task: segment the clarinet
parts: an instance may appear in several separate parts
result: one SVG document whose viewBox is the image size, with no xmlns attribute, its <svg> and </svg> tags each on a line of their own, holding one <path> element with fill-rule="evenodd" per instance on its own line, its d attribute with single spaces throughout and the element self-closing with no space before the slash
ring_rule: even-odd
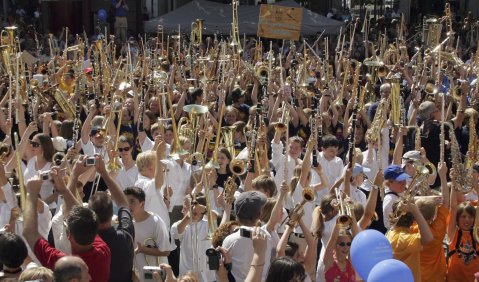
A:
<svg viewBox="0 0 479 282">
<path fill-rule="evenodd" d="M 249 155 L 249 160 L 250 166 L 249 164 L 248 172 L 252 172 L 252 174 L 255 170 L 255 152 L 256 142 L 258 131 L 258 112 L 257 110 L 254 118 L 254 122 L 253 129 L 251 135 L 251 143 Z"/>
<path fill-rule="evenodd" d="M 318 147 L 318 139 L 322 134 L 322 125 L 320 121 L 320 123 L 318 128 L 317 129 L 316 123 L 316 119 L 319 113 L 318 104 L 318 97 L 313 97 L 314 101 L 314 105 L 313 114 L 310 121 L 311 131 L 311 133 L 316 141 L 316 143 L 314 146 L 312 153 L 312 163 L 313 167 L 317 167 L 319 163 L 318 162 Z"/>
<path fill-rule="evenodd" d="M 25 72 L 25 76 L 26 88 L 25 86 L 28 102 L 28 107 L 27 105 L 28 113 L 31 123 L 36 121 L 36 118 L 34 116 L 34 111 L 33 107 L 34 101 L 33 102 L 34 97 L 33 93 L 30 90 L 30 78 L 28 70 L 26 70 Z"/>
<path fill-rule="evenodd" d="M 144 108 L 144 89 L 145 88 L 141 87 L 140 98 L 140 106 L 138 120 L 138 131 L 140 132 L 144 132 L 143 122 Z M 140 83 L 142 83 L 141 81 Z"/>
<path fill-rule="evenodd" d="M 359 63 L 358 63 L 355 70 L 355 76 L 353 85 L 354 93 L 354 104 L 351 116 L 352 121 L 351 126 L 351 134 L 349 138 L 349 151 L 348 149 L 349 159 L 348 157 L 349 163 L 348 165 L 351 169 L 353 166 L 353 161 L 355 146 L 355 134 L 356 128 L 357 116 L 359 101 L 358 92 L 359 94 L 358 87 L 358 83 L 361 64 Z"/>
<path fill-rule="evenodd" d="M 76 78 L 75 93 L 78 98 L 77 102 L 75 105 L 75 113 L 73 127 L 73 136 L 72 134 L 73 147 L 75 147 L 75 145 L 78 139 L 78 133 L 80 125 L 79 124 L 80 120 L 81 108 L 81 98 L 78 94 L 80 86 L 80 76 L 77 74 Z"/>
</svg>

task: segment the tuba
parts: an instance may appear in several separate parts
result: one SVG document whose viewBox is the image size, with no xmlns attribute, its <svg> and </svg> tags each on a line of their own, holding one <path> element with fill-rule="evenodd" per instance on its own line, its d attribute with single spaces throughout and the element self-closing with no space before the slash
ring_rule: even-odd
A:
<svg viewBox="0 0 479 282">
<path fill-rule="evenodd" d="M 200 19 L 196 19 L 196 21 L 192 22 L 191 27 L 191 36 L 190 40 L 191 42 L 194 46 L 198 46 L 202 44 L 202 37 L 203 21 L 205 20 Z"/>
</svg>

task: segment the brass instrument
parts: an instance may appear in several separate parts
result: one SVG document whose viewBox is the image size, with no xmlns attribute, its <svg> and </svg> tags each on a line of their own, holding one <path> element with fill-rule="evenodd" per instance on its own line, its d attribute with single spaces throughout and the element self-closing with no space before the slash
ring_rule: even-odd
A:
<svg viewBox="0 0 479 282">
<path fill-rule="evenodd" d="M 304 213 L 303 207 L 307 202 L 311 202 L 315 200 L 314 190 L 310 187 L 304 187 L 302 193 L 302 197 L 303 197 L 302 201 L 293 208 L 288 215 L 288 217 L 284 219 L 281 225 L 283 225 L 286 221 L 287 219 L 287 224 L 293 227 L 297 224 L 300 218 Z"/>
<path fill-rule="evenodd" d="M 203 21 L 205 20 L 200 19 L 196 19 L 196 21 L 191 23 L 191 36 L 190 40 L 193 45 L 196 46 L 200 46 L 202 43 L 202 39 Z"/>
<path fill-rule="evenodd" d="M 160 257 L 158 256 L 153 256 L 145 254 L 144 253 L 144 258 L 147 266 L 159 266 L 161 263 Z M 144 246 L 150 248 L 158 248 L 158 245 L 156 241 L 153 237 L 148 237 L 150 238 L 146 238 L 143 243 Z M 154 260 L 152 259 L 153 257 L 154 259 Z"/>
<path fill-rule="evenodd" d="M 14 132 L 14 136 L 15 148 L 16 148 L 15 152 L 16 164 L 17 162 L 16 171 L 17 177 L 19 182 L 20 202 L 20 207 L 22 211 L 25 207 L 26 199 L 26 194 L 24 178 L 24 174 L 22 170 L 22 158 L 21 154 L 22 154 L 19 150 L 19 138 L 17 132 Z"/>
<path fill-rule="evenodd" d="M 275 130 L 282 131 L 283 131 L 288 127 L 289 123 L 289 110 L 286 105 L 286 102 L 283 101 L 282 109 L 282 114 L 279 121 L 277 122 L 275 126 Z"/>
<path fill-rule="evenodd" d="M 386 103 L 383 99 L 378 106 L 374 117 L 372 123 L 371 121 L 371 126 L 367 131 L 365 137 L 366 141 L 372 143 L 379 142 L 379 138 L 381 133 L 381 130 L 385 120 L 384 116 L 385 114 Z"/>
<path fill-rule="evenodd" d="M 214 220 L 211 209 L 211 205 L 209 193 L 209 183 L 208 178 L 203 172 L 203 178 L 205 185 L 205 191 L 206 207 L 207 211 L 208 229 L 208 234 L 205 239 L 207 240 L 211 240 L 213 234 L 217 228 L 216 226 L 216 222 Z"/>
<path fill-rule="evenodd" d="M 417 191 L 420 186 L 420 182 L 426 181 L 429 174 L 429 169 L 425 166 L 415 166 L 416 172 L 415 176 L 414 176 L 409 185 L 403 194 L 399 199 L 400 203 L 405 205 L 409 203 L 413 203 L 416 195 L 418 191 Z M 390 219 L 391 223 L 394 224 L 398 221 L 400 217 L 406 214 L 406 212 L 398 208 L 396 211 L 391 214 Z"/>
<path fill-rule="evenodd" d="M 188 113 L 189 113 L 190 133 L 189 137 L 192 145 L 190 149 L 190 153 L 193 154 L 196 150 L 195 151 L 195 146 L 199 129 L 199 120 L 202 116 L 208 112 L 208 108 L 205 106 L 193 104 L 189 105 L 183 106 L 183 110 Z M 181 126 L 180 129 L 181 131 Z"/>
<path fill-rule="evenodd" d="M 341 191 L 337 188 L 335 189 L 335 193 L 336 199 L 331 200 L 331 205 L 338 208 L 339 209 L 339 213 L 337 219 L 337 224 L 341 227 L 339 228 L 345 230 L 349 229 L 352 223 L 352 216 L 354 216 L 352 212 L 352 207 L 349 199 L 343 199 L 341 195 Z"/>
<path fill-rule="evenodd" d="M 223 126 L 220 131 L 222 136 L 222 141 L 225 148 L 228 149 L 228 150 L 233 158 L 234 158 L 236 154 L 234 144 L 234 135 L 236 130 L 236 126 Z"/>
<path fill-rule="evenodd" d="M 261 85 L 266 85 L 269 79 L 269 69 L 268 67 L 264 65 L 260 65 L 260 66 L 256 68 L 256 77 L 259 78 L 259 81 Z"/>
<path fill-rule="evenodd" d="M 63 112 L 64 112 L 68 119 L 72 119 L 74 117 L 75 113 L 75 108 L 72 104 L 71 101 L 66 98 L 63 93 L 59 88 L 56 88 L 53 92 L 53 97 L 56 102 L 60 107 Z"/>
<path fill-rule="evenodd" d="M 458 176 L 461 181 L 461 177 L 465 178 L 462 183 L 461 187 L 453 187 L 457 190 L 463 191 L 465 193 L 469 192 L 473 189 L 474 185 L 474 181 L 477 181 L 474 175 L 474 171 L 473 167 L 477 160 L 478 143 L 477 138 L 475 124 L 475 119 L 474 115 L 471 115 L 469 121 L 469 139 L 468 150 L 466 154 L 464 169 L 466 173 L 461 176 L 456 171 L 456 180 Z M 454 186 L 461 185 L 456 181 L 457 185 Z"/>
<path fill-rule="evenodd" d="M 230 176 L 231 177 L 228 177 L 224 185 L 225 186 L 223 191 L 226 204 L 230 205 L 233 204 L 234 200 L 234 194 L 238 188 L 238 186 L 235 181 L 235 178 Z"/>
<path fill-rule="evenodd" d="M 246 167 L 247 165 L 246 160 L 240 159 L 234 159 L 230 162 L 229 167 L 230 169 L 233 174 L 238 177 L 243 174 L 246 173 Z"/>
<path fill-rule="evenodd" d="M 237 0 L 232 0 L 232 24 L 231 37 L 232 39 L 230 45 L 234 48 L 235 48 L 238 53 L 242 51 L 242 46 L 241 46 L 239 30 L 238 15 L 238 9 L 239 1 Z"/>
<path fill-rule="evenodd" d="M 401 102 L 400 84 L 399 80 L 395 79 L 393 79 L 390 84 L 391 86 L 391 93 L 389 98 L 391 103 L 390 114 L 390 118 L 393 124 L 398 126 L 401 122 L 401 107 L 400 100 Z"/>
</svg>

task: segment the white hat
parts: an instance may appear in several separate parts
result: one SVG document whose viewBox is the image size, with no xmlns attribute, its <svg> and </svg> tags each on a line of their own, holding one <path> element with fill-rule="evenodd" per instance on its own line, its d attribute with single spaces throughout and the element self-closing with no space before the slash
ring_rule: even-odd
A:
<svg viewBox="0 0 479 282">
<path fill-rule="evenodd" d="M 67 148 L 67 140 L 62 137 L 56 136 L 58 137 L 54 137 L 52 140 L 53 145 L 56 151 L 59 151 L 64 152 Z"/>
</svg>

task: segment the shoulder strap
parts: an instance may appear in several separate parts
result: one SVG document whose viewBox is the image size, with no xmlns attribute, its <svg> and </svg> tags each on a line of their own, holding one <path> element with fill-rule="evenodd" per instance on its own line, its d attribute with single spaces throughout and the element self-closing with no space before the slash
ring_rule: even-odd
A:
<svg viewBox="0 0 479 282">
<path fill-rule="evenodd" d="M 399 197 L 399 196 L 396 192 L 390 191 L 388 192 L 386 192 L 385 195 L 395 195 L 395 196 Z"/>
</svg>

